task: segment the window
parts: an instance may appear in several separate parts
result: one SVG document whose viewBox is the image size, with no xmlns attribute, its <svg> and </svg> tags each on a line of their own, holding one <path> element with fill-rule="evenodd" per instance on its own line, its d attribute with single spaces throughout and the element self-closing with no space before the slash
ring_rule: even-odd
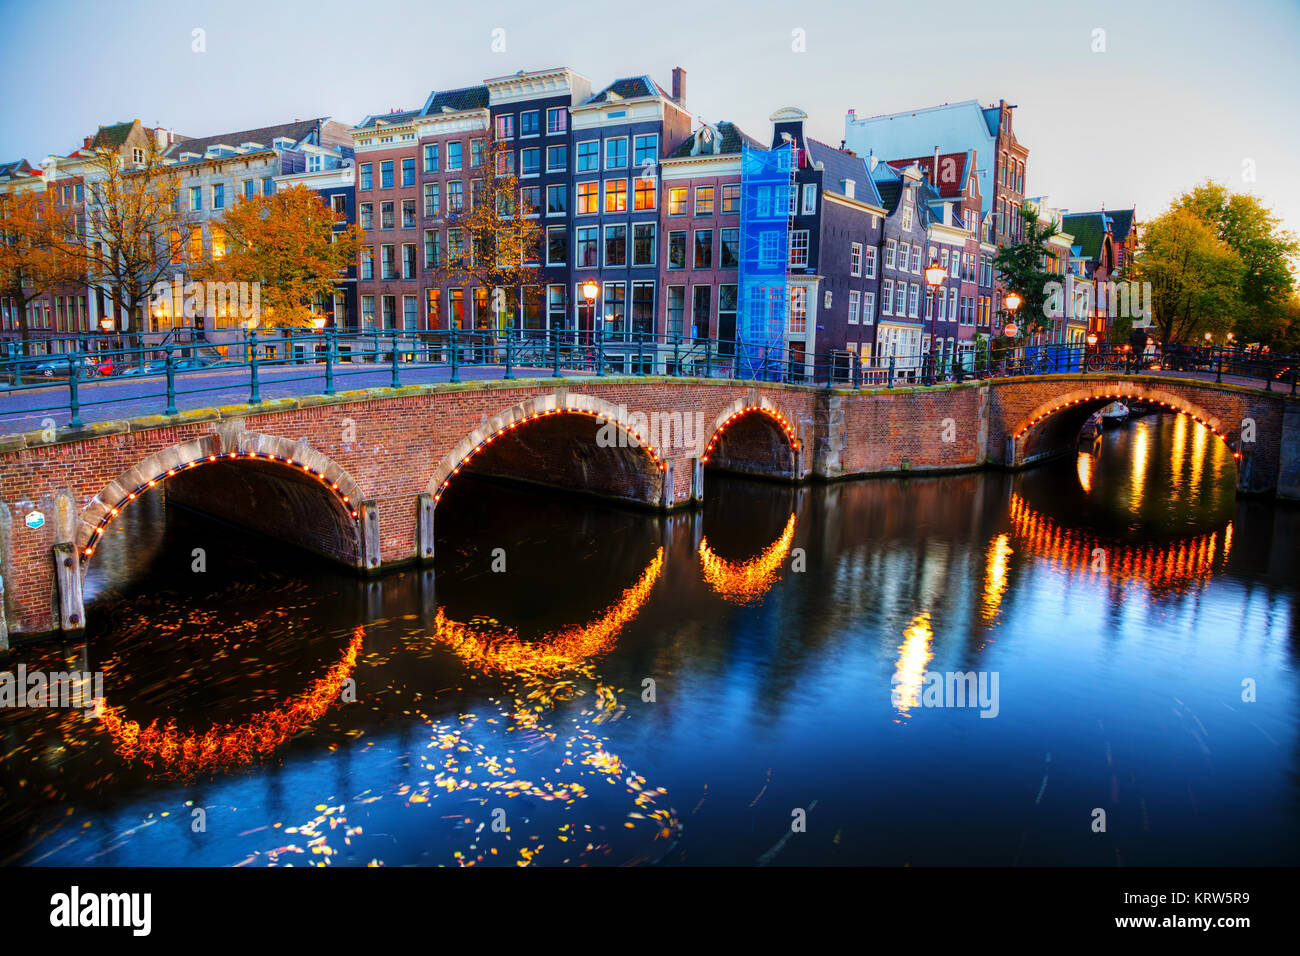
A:
<svg viewBox="0 0 1300 956">
<path fill-rule="evenodd" d="M 475 169 L 483 167 L 486 147 L 486 141 L 481 138 L 476 138 L 471 140 L 470 145 L 470 168 Z"/>
<path fill-rule="evenodd" d="M 605 140 L 605 168 L 609 169 L 626 167 L 628 158 L 628 145 L 626 137 L 617 137 Z"/>
<path fill-rule="evenodd" d="M 580 268 L 590 268 L 598 266 L 598 231 L 596 227 L 579 227 L 576 231 L 576 266 Z"/>
<path fill-rule="evenodd" d="M 912 229 L 913 213 L 913 208 L 909 205 L 904 208 L 902 223 L 902 229 L 905 231 Z"/>
<path fill-rule="evenodd" d="M 908 313 L 909 317 L 918 317 L 919 293 L 919 284 L 909 284 L 908 307 Z"/>
<path fill-rule="evenodd" d="M 414 199 L 407 199 L 402 201 L 402 229 L 412 229 L 416 228 L 416 212 Z"/>
<path fill-rule="evenodd" d="M 906 243 L 899 243 L 897 269 L 901 272 L 908 272 L 910 259 L 910 245 Z"/>
<path fill-rule="evenodd" d="M 374 264 L 373 247 L 366 246 L 360 250 L 360 278 L 366 280 L 370 280 L 374 278 Z M 373 308 L 371 308 L 369 313 L 373 314 Z"/>
<path fill-rule="evenodd" d="M 564 215 L 567 211 L 567 185 L 552 185 L 547 187 L 547 216 Z"/>
<path fill-rule="evenodd" d="M 424 167 L 426 172 L 434 172 L 438 170 L 439 164 L 439 144 L 426 144 L 424 147 Z"/>
<path fill-rule="evenodd" d="M 720 211 L 725 214 L 740 212 L 740 184 L 736 183 L 730 183 L 721 185 L 721 207 Z"/>
<path fill-rule="evenodd" d="M 511 175 L 513 173 L 514 153 L 508 150 L 496 153 L 496 170 L 498 175 L 503 176 Z"/>
<path fill-rule="evenodd" d="M 673 231 L 668 233 L 668 269 L 686 269 L 687 233 L 683 231 Z"/>
<path fill-rule="evenodd" d="M 223 183 L 212 184 L 212 209 L 223 209 L 225 205 L 225 187 Z"/>
<path fill-rule="evenodd" d="M 415 243 L 405 243 L 402 248 L 403 257 L 402 262 L 402 279 L 415 279 L 417 270 L 416 247 Z"/>
<path fill-rule="evenodd" d="M 541 149 L 537 147 L 520 150 L 520 171 L 522 176 L 535 176 L 539 174 L 541 170 Z"/>
<path fill-rule="evenodd" d="M 520 122 L 520 136 L 536 136 L 540 135 L 540 111 L 533 110 L 521 112 L 519 116 Z"/>
<path fill-rule="evenodd" d="M 850 275 L 856 277 L 861 276 L 863 247 L 862 243 L 851 243 L 850 256 Z"/>
<path fill-rule="evenodd" d="M 669 286 L 667 290 L 666 305 L 666 328 L 669 336 L 678 337 L 682 336 L 685 305 L 685 286 Z"/>
<path fill-rule="evenodd" d="M 418 297 L 415 295 L 403 295 L 403 329 L 409 331 L 413 331 L 417 329 L 418 315 Z"/>
<path fill-rule="evenodd" d="M 807 288 L 802 286 L 793 286 L 790 290 L 790 301 L 787 330 L 789 334 L 806 334 L 807 328 Z"/>
<path fill-rule="evenodd" d="M 447 261 L 453 265 L 461 265 L 465 255 L 465 248 L 462 230 L 458 228 L 448 229 L 447 238 Z"/>
<path fill-rule="evenodd" d="M 563 172 L 567 170 L 568 147 L 564 145 L 558 146 L 551 146 L 547 148 L 547 172 Z"/>
<path fill-rule="evenodd" d="M 688 192 L 687 187 L 670 187 L 669 192 L 668 212 L 672 216 L 685 215 L 687 210 Z"/>
<path fill-rule="evenodd" d="M 581 215 L 597 214 L 598 210 L 598 183 L 594 182 L 577 183 L 577 203 L 576 214 Z"/>
<path fill-rule="evenodd" d="M 210 226 L 212 253 L 213 258 L 219 259 L 224 256 L 227 248 L 226 237 L 224 230 L 219 226 L 214 224 Z"/>
<path fill-rule="evenodd" d="M 632 297 L 631 330 L 634 334 L 647 335 L 653 333 L 654 299 L 654 283 L 650 281 L 634 281 L 632 285 Z"/>
<path fill-rule="evenodd" d="M 893 308 L 893 293 L 894 283 L 892 279 L 884 279 L 882 283 L 881 304 L 881 313 L 885 315 L 892 314 Z"/>
<path fill-rule="evenodd" d="M 817 203 L 817 186 L 814 184 L 805 184 L 803 187 L 803 195 L 802 214 L 807 215 L 815 214 Z"/>
<path fill-rule="evenodd" d="M 644 210 L 654 210 L 656 206 L 656 196 L 657 182 L 655 178 L 648 176 L 640 176 L 635 181 L 634 209 L 639 211 Z"/>
<path fill-rule="evenodd" d="M 547 110 L 547 130 L 548 134 L 556 134 L 565 132 L 567 129 L 567 110 L 562 107 L 558 108 L 551 108 Z"/>
<path fill-rule="evenodd" d="M 698 285 L 693 287 L 693 334 L 696 339 L 710 338 L 710 326 L 712 299 L 712 287 L 707 285 Z"/>
<path fill-rule="evenodd" d="M 639 168 L 643 168 L 648 164 L 657 164 L 658 154 L 658 134 L 646 134 L 634 136 L 634 164 Z"/>
<path fill-rule="evenodd" d="M 521 210 L 525 216 L 535 216 L 539 214 L 541 206 L 541 186 L 528 186 L 521 188 L 520 192 L 521 196 Z"/>
<path fill-rule="evenodd" d="M 389 230 L 394 228 L 394 203 L 391 201 L 381 203 L 381 217 L 380 228 L 384 230 Z"/>
<path fill-rule="evenodd" d="M 371 190 L 373 187 L 373 165 L 370 163 L 365 163 L 360 165 L 360 190 Z"/>
<path fill-rule="evenodd" d="M 809 230 L 795 230 L 790 233 L 790 257 L 789 266 L 794 267 L 807 267 L 809 263 Z"/>
<path fill-rule="evenodd" d="M 437 183 L 426 183 L 424 186 L 424 213 L 425 217 L 432 218 L 440 215 L 441 207 L 440 200 L 441 196 Z"/>
<path fill-rule="evenodd" d="M 189 194 L 189 207 L 191 211 L 198 211 L 202 210 L 202 187 L 190 187 Z"/>
<path fill-rule="evenodd" d="M 604 286 L 604 317 L 606 321 L 605 327 L 607 332 L 621 335 L 625 330 L 626 292 L 625 282 L 606 282 Z"/>
<path fill-rule="evenodd" d="M 440 232 L 436 230 L 424 230 L 424 264 L 426 268 L 431 268 L 437 265 L 440 259 Z"/>
<path fill-rule="evenodd" d="M 366 328 L 374 328 L 374 295 L 361 295 L 361 303 L 362 317 Z"/>
<path fill-rule="evenodd" d="M 578 143 L 577 162 L 577 172 L 588 172 L 597 171 L 599 164 L 599 143 L 595 139 Z"/>
<path fill-rule="evenodd" d="M 900 281 L 895 284 L 895 305 L 894 310 L 896 315 L 901 316 L 906 316 L 906 305 L 907 283 Z"/>
<path fill-rule="evenodd" d="M 346 215 L 346 196 L 343 194 L 333 194 L 330 198 L 331 208 L 332 212 L 342 215 Z"/>
<path fill-rule="evenodd" d="M 848 316 L 847 320 L 848 324 L 859 324 L 860 318 L 860 301 L 861 293 L 856 290 L 851 290 L 848 295 Z"/>
<path fill-rule="evenodd" d="M 368 230 L 373 229 L 373 203 L 369 202 L 359 204 L 360 216 L 359 215 L 361 228 Z"/>
<path fill-rule="evenodd" d="M 865 267 L 864 274 L 866 278 L 876 278 L 877 253 L 876 247 L 872 246 L 865 249 Z"/>
<path fill-rule="evenodd" d="M 720 230 L 720 268 L 737 268 L 739 263 L 739 228 L 727 228 Z"/>
<path fill-rule="evenodd" d="M 945 290 L 939 289 L 937 292 L 937 311 L 935 315 L 937 320 L 946 320 L 947 310 L 947 296 Z"/>
<path fill-rule="evenodd" d="M 656 259 L 657 231 L 657 224 L 653 222 L 633 224 L 633 239 L 632 266 L 654 266 Z"/>
<path fill-rule="evenodd" d="M 256 194 L 256 187 L 255 180 L 251 179 L 243 180 L 243 195 L 245 199 L 252 199 Z"/>
<path fill-rule="evenodd" d="M 605 195 L 604 212 L 625 212 L 627 207 L 627 179 L 615 179 L 605 181 Z"/>
<path fill-rule="evenodd" d="M 449 290 L 449 328 L 458 329 L 464 328 L 464 289 L 457 288 Z"/>
<path fill-rule="evenodd" d="M 563 265 L 567 263 L 567 231 L 565 226 L 549 226 L 547 230 L 547 265 Z"/>
<path fill-rule="evenodd" d="M 452 181 L 447 183 L 447 206 L 448 212 L 458 212 L 464 210 L 464 185 L 463 181 Z"/>
<path fill-rule="evenodd" d="M 627 225 L 606 225 L 605 230 L 605 267 L 627 266 Z"/>
<path fill-rule="evenodd" d="M 694 211 L 696 216 L 711 216 L 714 212 L 714 186 L 697 186 L 695 189 L 695 206 Z"/>
<path fill-rule="evenodd" d="M 416 174 L 414 158 L 403 158 L 401 161 L 401 183 L 403 187 L 411 187 L 415 185 L 415 180 Z"/>
<path fill-rule="evenodd" d="M 396 278 L 396 251 L 394 245 L 381 245 L 381 278 L 387 280 Z"/>
<path fill-rule="evenodd" d="M 896 269 L 897 247 L 897 243 L 895 239 L 887 239 L 885 246 L 885 267 L 892 269 Z"/>
<path fill-rule="evenodd" d="M 393 295 L 381 295 L 382 317 L 382 324 L 381 328 L 388 330 L 395 329 L 396 313 L 396 297 Z"/>
<path fill-rule="evenodd" d="M 496 138 L 500 140 L 508 140 L 514 138 L 514 118 L 513 114 L 503 114 L 496 117 L 495 122 Z"/>
<path fill-rule="evenodd" d="M 862 316 L 862 324 L 874 324 L 875 300 L 875 293 L 871 291 L 864 292 Z"/>
<path fill-rule="evenodd" d="M 394 184 L 394 162 L 391 160 L 381 161 L 381 181 L 380 188 L 387 189 L 391 189 Z"/>
<path fill-rule="evenodd" d="M 696 230 L 695 234 L 694 255 L 694 269 L 712 269 L 712 230 Z"/>
<path fill-rule="evenodd" d="M 920 275 L 922 267 L 922 247 L 919 245 L 913 245 L 912 249 L 913 253 L 912 260 L 912 273 Z"/>
<path fill-rule="evenodd" d="M 457 141 L 447 143 L 447 158 L 446 169 L 449 171 L 457 171 L 463 169 L 463 143 Z"/>
</svg>

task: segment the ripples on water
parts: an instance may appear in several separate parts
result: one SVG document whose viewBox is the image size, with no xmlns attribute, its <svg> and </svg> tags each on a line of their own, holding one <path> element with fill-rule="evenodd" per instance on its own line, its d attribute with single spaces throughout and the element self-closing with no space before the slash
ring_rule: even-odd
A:
<svg viewBox="0 0 1300 956">
<path fill-rule="evenodd" d="M 1 712 L 0 856 L 6 863 L 236 865 L 737 863 L 1004 864 L 1297 863 L 1297 510 L 1233 497 L 1234 465 L 1215 437 L 1182 417 L 1158 417 L 1107 433 L 1096 450 L 1027 472 L 861 481 L 795 489 L 710 475 L 704 512 L 663 518 L 465 479 L 439 504 L 436 566 L 362 582 L 314 559 L 149 499 L 123 514 L 99 549 L 86 587 L 93 602 L 87 643 L 22 647 L 12 659 L 31 668 L 104 670 L 105 720 L 54 711 Z M 950 671 L 998 673 L 998 715 L 925 705 L 925 674 Z M 808 831 L 787 837 L 794 812 L 805 812 Z M 1107 810 L 1107 833 L 1091 832 L 1094 808 Z M 194 548 L 205 549 L 207 571 L 191 571 Z M 1256 683 L 1258 702 L 1242 702 L 1245 679 Z"/>
</svg>

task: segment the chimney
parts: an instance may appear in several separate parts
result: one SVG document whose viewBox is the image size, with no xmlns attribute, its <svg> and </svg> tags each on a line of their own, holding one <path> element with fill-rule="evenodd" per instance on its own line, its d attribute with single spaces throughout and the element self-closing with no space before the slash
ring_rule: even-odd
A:
<svg viewBox="0 0 1300 956">
<path fill-rule="evenodd" d="M 83 148 L 91 148 L 92 144 L 93 138 L 87 135 L 84 139 Z"/>
<path fill-rule="evenodd" d="M 672 73 L 672 99 L 679 105 L 685 106 L 685 70 L 680 67 L 674 67 Z"/>
</svg>

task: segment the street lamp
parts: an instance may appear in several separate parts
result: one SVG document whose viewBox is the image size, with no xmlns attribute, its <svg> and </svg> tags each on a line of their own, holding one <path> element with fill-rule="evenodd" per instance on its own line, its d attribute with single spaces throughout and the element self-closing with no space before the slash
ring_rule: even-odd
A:
<svg viewBox="0 0 1300 956">
<path fill-rule="evenodd" d="M 1094 332 L 1092 332 L 1087 335 L 1086 340 L 1089 347 L 1095 347 L 1098 341 L 1098 335 Z"/>
<path fill-rule="evenodd" d="M 599 290 L 597 283 L 593 279 L 588 279 L 582 285 L 581 290 L 589 310 L 589 324 L 591 327 L 588 331 L 594 330 L 595 320 L 594 304 Z"/>
<path fill-rule="evenodd" d="M 312 326 L 318 331 L 323 330 L 327 321 L 326 316 L 317 314 L 312 317 Z"/>
<path fill-rule="evenodd" d="M 934 305 L 934 294 L 947 275 L 947 271 L 935 258 L 924 271 L 928 294 L 928 309 L 931 321 L 931 360 L 933 366 L 937 326 L 937 315 Z"/>
</svg>

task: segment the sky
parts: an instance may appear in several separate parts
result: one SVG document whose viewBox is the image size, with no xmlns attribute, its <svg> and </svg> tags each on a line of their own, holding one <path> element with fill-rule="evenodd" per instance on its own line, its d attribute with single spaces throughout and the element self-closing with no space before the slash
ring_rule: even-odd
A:
<svg viewBox="0 0 1300 956">
<path fill-rule="evenodd" d="M 9 79 L 0 107 L 0 161 L 68 153 L 100 126 L 133 118 L 197 137 L 325 115 L 350 124 L 371 113 L 420 107 L 431 89 L 454 88 L 522 70 L 565 65 L 590 78 L 594 90 L 620 76 L 648 74 L 669 89 L 674 65 L 687 70 L 686 101 L 698 121 L 730 120 L 758 139 L 769 139 L 771 112 L 788 105 L 807 111 L 811 136 L 838 144 L 850 107 L 861 117 L 971 99 L 1016 104 L 1015 135 L 1028 147 L 1027 194 L 1075 211 L 1136 206 L 1139 220 L 1154 218 L 1178 195 L 1208 177 L 1257 196 L 1300 235 L 1300 0 L 1221 3 L 1156 1 L 935 0 L 911 6 L 873 1 L 659 0 L 600 6 L 568 0 L 473 3 L 318 0 L 314 3 L 174 0 L 49 0 L 39 3 L 0 0 L 0 57 Z"/>
</svg>

